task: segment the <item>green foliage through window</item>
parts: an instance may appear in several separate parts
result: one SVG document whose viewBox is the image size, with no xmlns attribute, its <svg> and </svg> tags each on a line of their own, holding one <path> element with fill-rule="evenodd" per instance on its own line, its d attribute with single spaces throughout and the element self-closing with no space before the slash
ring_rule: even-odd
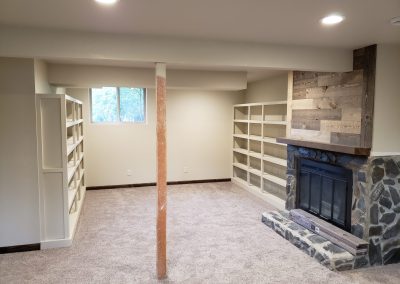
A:
<svg viewBox="0 0 400 284">
<path fill-rule="evenodd" d="M 146 96 L 146 89 L 142 88 L 116 87 L 104 87 L 100 88 L 91 88 L 91 116 L 92 122 L 97 123 L 130 122 L 145 122 Z"/>
</svg>

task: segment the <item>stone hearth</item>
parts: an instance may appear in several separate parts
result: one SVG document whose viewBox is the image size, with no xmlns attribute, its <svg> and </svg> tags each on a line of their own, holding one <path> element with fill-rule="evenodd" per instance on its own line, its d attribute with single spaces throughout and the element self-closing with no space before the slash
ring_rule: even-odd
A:
<svg viewBox="0 0 400 284">
<path fill-rule="evenodd" d="M 265 212 L 262 216 L 262 222 L 291 243 L 328 268 L 335 271 L 340 271 L 349 270 L 365 266 L 365 256 L 355 256 L 328 240 L 310 231 L 290 220 L 288 212 L 282 212 Z"/>
</svg>

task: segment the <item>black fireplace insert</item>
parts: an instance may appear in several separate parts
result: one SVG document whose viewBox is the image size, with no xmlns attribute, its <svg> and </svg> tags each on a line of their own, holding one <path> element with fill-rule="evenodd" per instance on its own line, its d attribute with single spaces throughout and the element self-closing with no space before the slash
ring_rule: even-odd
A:
<svg viewBox="0 0 400 284">
<path fill-rule="evenodd" d="M 353 182 L 352 171 L 343 167 L 317 161 L 301 158 L 297 160 L 297 191 L 296 206 L 345 230 L 350 232 L 351 228 L 351 205 Z"/>
</svg>

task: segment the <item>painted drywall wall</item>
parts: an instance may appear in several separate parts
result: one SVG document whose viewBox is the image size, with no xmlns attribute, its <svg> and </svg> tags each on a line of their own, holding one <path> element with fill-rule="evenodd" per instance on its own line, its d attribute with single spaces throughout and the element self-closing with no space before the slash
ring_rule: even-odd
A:
<svg viewBox="0 0 400 284">
<path fill-rule="evenodd" d="M 168 180 L 172 181 L 227 178 L 231 177 L 232 109 L 233 104 L 245 102 L 243 92 L 221 91 L 177 90 L 167 90 L 167 142 Z M 156 178 L 156 116 L 155 109 L 156 105 L 154 89 L 148 89 L 147 100 L 147 124 L 96 124 L 90 123 L 89 90 L 84 88 L 75 89 L 66 89 L 69 95 L 83 101 L 84 105 L 85 164 L 88 186 L 114 185 L 125 184 L 155 182 Z M 126 175 L 128 170 L 132 172 L 131 176 Z M 184 174 L 184 167 L 188 172 Z"/>
<path fill-rule="evenodd" d="M 13 56 L 66 59 L 95 59 L 138 62 L 162 62 L 190 66 L 227 67 L 248 67 L 271 68 L 288 70 L 321 71 L 352 71 L 352 51 L 347 49 L 339 49 L 252 43 L 246 43 L 219 41 L 213 41 L 144 36 L 135 36 L 101 33 L 95 33 L 49 30 L 0 27 L 0 38 L 8 39 L 0 42 L 0 56 Z"/>
<path fill-rule="evenodd" d="M 36 243 L 40 243 L 39 203 L 36 128 L 34 63 L 33 59 L 0 58 L 0 129 L 1 133 L 0 146 L 0 155 L 1 159 L 0 168 L 0 247 Z"/>
<path fill-rule="evenodd" d="M 248 84 L 248 87 L 246 93 L 246 103 L 264 102 L 275 101 L 287 100 L 288 76 L 286 72 L 280 75 L 271 77 L 266 79 L 254 82 Z"/>
<path fill-rule="evenodd" d="M 35 92 L 38 93 L 52 93 L 53 90 L 48 81 L 48 75 L 47 64 L 42 60 L 38 59 L 34 59 L 34 68 L 35 88 Z"/>
<path fill-rule="evenodd" d="M 154 69 L 146 68 L 119 67 L 71 64 L 48 64 L 49 82 L 54 85 L 62 86 L 75 87 L 115 86 L 139 86 L 149 88 L 155 87 L 155 73 Z M 195 89 L 218 90 L 241 90 L 246 89 L 247 83 L 246 72 L 232 71 L 213 71 L 191 70 L 172 70 L 168 69 L 168 80 L 167 84 L 169 89 Z"/>
<path fill-rule="evenodd" d="M 375 89 L 374 114 L 373 125 L 372 154 L 377 156 L 382 155 L 400 155 L 400 129 L 399 125 L 400 119 L 400 82 L 399 78 L 400 70 L 400 46 L 390 45 L 377 45 L 377 52 L 376 74 Z"/>
</svg>

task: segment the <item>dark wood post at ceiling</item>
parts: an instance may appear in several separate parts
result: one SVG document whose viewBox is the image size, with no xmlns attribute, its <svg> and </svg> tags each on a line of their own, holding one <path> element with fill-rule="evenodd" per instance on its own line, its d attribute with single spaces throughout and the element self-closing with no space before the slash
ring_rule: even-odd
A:
<svg viewBox="0 0 400 284">
<path fill-rule="evenodd" d="M 160 279 L 166 278 L 167 274 L 166 257 L 166 217 L 167 195 L 167 173 L 166 150 L 166 64 L 162 63 L 156 63 L 156 94 L 157 116 L 157 192 L 158 201 L 157 206 L 157 265 L 157 277 Z"/>
</svg>

